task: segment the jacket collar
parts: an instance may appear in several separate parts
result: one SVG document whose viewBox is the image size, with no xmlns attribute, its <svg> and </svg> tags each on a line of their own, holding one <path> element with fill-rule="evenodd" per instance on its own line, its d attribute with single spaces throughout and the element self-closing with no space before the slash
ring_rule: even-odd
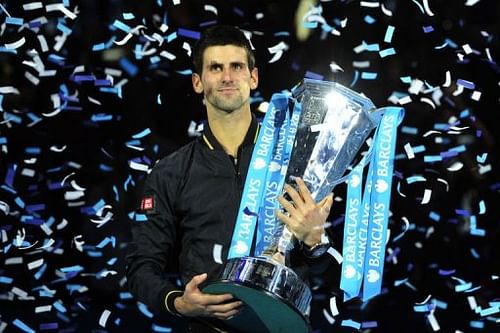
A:
<svg viewBox="0 0 500 333">
<path fill-rule="evenodd" d="M 260 125 L 257 120 L 254 114 L 252 112 L 252 118 L 251 123 L 244 139 L 240 147 L 251 146 L 249 145 L 254 145 L 257 140 L 258 135 L 260 127 Z M 202 142 L 211 150 L 220 150 L 225 151 L 221 145 L 217 140 L 213 134 L 207 121 L 202 137 Z"/>
</svg>

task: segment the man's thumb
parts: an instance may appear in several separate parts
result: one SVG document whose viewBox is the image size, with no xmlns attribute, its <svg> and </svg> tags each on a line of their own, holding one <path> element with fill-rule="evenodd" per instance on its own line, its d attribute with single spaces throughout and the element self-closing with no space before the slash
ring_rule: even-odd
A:
<svg viewBox="0 0 500 333">
<path fill-rule="evenodd" d="M 198 286 L 205 281 L 207 277 L 207 273 L 201 273 L 203 274 L 196 275 L 192 278 L 190 282 L 186 285 L 186 289 L 193 290 L 198 289 Z"/>
</svg>

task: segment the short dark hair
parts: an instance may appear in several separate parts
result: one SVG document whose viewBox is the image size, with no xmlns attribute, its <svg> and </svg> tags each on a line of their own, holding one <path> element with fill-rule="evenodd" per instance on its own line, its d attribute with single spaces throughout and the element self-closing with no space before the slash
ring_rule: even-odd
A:
<svg viewBox="0 0 500 333">
<path fill-rule="evenodd" d="M 247 56 L 248 66 L 250 70 L 253 70 L 255 63 L 255 56 L 249 41 L 241 30 L 235 27 L 227 25 L 216 25 L 207 29 L 203 32 L 201 37 L 194 46 L 192 56 L 194 71 L 201 75 L 203 68 L 203 56 L 204 52 L 208 47 L 215 46 L 232 45 L 242 47 L 246 50 Z"/>
</svg>

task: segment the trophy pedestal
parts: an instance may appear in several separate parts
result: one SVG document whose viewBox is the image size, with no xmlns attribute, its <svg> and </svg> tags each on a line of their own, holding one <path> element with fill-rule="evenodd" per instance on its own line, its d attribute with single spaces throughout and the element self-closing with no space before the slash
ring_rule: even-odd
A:
<svg viewBox="0 0 500 333">
<path fill-rule="evenodd" d="M 213 294 L 230 293 L 245 304 L 245 308 L 240 314 L 224 322 L 237 332 L 267 332 L 302 333 L 311 331 L 306 315 L 311 298 L 311 293 L 309 288 L 292 269 L 265 257 L 243 257 L 229 260 L 219 280 L 210 284 L 203 288 L 203 292 Z"/>
</svg>

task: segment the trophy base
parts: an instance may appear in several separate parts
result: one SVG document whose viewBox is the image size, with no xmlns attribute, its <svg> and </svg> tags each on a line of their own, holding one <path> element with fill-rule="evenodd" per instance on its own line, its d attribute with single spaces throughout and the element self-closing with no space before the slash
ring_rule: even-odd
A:
<svg viewBox="0 0 500 333">
<path fill-rule="evenodd" d="M 208 284 L 202 292 L 213 294 L 220 294 L 229 293 L 244 303 L 245 307 L 242 312 L 233 318 L 223 322 L 229 327 L 238 332 L 268 332 L 303 333 L 311 330 L 306 316 L 311 298 L 311 292 L 307 285 L 289 268 L 266 258 L 243 257 L 229 260 L 222 274 L 221 280 Z"/>
</svg>

